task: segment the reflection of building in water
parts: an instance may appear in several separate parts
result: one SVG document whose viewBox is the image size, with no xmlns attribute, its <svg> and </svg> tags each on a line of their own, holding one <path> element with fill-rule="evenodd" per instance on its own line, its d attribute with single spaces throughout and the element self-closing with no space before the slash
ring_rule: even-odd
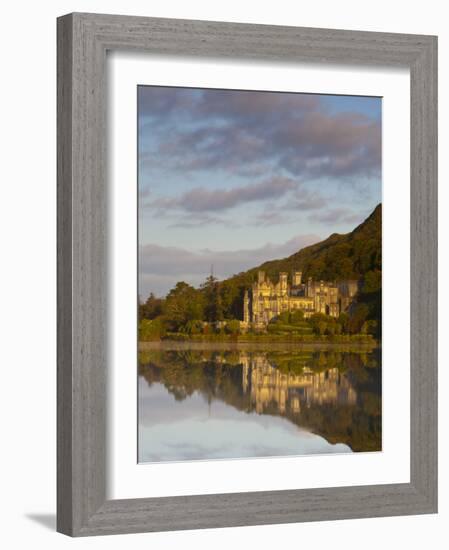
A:
<svg viewBox="0 0 449 550">
<path fill-rule="evenodd" d="M 300 413 L 302 407 L 306 406 L 330 404 L 335 405 L 355 405 L 357 396 L 356 392 L 346 377 L 340 374 L 338 368 L 331 368 L 325 371 L 316 373 L 306 367 L 301 374 L 282 373 L 279 369 L 272 366 L 263 354 L 254 354 L 241 352 L 240 361 L 243 367 L 242 372 L 242 381 L 243 391 L 250 394 L 251 401 L 258 413 L 262 413 L 274 404 L 280 413 L 284 413 L 288 411 L 292 413 Z"/>
</svg>

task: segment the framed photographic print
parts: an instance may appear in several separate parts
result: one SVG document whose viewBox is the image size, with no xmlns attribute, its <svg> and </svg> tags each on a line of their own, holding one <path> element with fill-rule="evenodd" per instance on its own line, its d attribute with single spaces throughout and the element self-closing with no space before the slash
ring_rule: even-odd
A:
<svg viewBox="0 0 449 550">
<path fill-rule="evenodd" d="M 381 174 L 381 98 L 237 90 L 140 86 L 138 90 L 139 234 L 139 294 L 141 298 L 139 321 L 139 462 L 152 462 L 203 459 L 381 451 Z M 318 236 L 323 230 L 333 235 L 323 240 Z"/>
<path fill-rule="evenodd" d="M 71 13 L 58 20 L 58 531 L 74 536 L 293 522 L 437 512 L 436 236 L 437 37 Z"/>
</svg>

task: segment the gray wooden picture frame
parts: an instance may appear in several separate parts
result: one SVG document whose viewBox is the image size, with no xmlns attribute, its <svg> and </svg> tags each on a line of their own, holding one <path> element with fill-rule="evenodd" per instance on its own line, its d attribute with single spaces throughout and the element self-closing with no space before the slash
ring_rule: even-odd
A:
<svg viewBox="0 0 449 550">
<path fill-rule="evenodd" d="M 58 358 L 57 531 L 74 536 L 221 527 L 431 513 L 437 512 L 437 37 L 430 36 L 303 28 L 75 13 L 58 18 Z M 108 240 L 106 156 L 106 54 L 107 50 L 132 50 L 137 52 L 222 58 L 234 58 L 407 67 L 411 75 L 411 408 L 411 483 L 363 486 L 118 500 L 106 500 L 106 435 L 107 319 L 107 246 Z"/>
</svg>

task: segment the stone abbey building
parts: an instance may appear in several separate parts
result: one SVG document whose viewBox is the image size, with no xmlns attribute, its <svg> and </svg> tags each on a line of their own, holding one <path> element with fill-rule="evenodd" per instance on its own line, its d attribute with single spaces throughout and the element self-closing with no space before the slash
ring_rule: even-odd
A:
<svg viewBox="0 0 449 550">
<path fill-rule="evenodd" d="M 248 326 L 252 324 L 257 327 L 265 327 L 274 318 L 283 312 L 288 311 L 302 310 L 306 319 L 315 313 L 321 313 L 335 317 L 338 317 L 340 313 L 348 310 L 358 290 L 358 280 L 345 280 L 337 282 L 313 281 L 311 277 L 304 283 L 302 279 L 302 272 L 293 272 L 290 284 L 287 272 L 281 272 L 277 283 L 272 282 L 263 271 L 259 271 L 257 280 L 250 289 L 245 291 L 243 309 L 243 325 Z"/>
</svg>

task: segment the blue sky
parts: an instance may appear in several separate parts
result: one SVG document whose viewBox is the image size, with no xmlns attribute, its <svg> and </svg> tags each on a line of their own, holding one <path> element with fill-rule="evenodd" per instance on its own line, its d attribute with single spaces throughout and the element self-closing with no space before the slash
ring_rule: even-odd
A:
<svg viewBox="0 0 449 550">
<path fill-rule="evenodd" d="M 335 232 L 348 232 L 365 219 L 381 200 L 381 98 L 269 92 L 138 86 L 139 237 L 139 294 L 144 299 L 151 291 L 162 297 L 177 281 L 183 280 L 197 287 L 209 273 L 212 263 L 216 277 L 224 278 L 270 259 L 282 258 Z"/>
</svg>

